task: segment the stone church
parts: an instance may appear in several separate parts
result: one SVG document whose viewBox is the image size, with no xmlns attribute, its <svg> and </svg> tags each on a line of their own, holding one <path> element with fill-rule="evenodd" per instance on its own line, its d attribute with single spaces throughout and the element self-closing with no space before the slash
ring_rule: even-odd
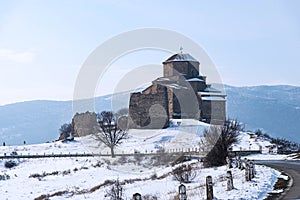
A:
<svg viewBox="0 0 300 200">
<path fill-rule="evenodd" d="M 170 119 L 185 119 L 190 118 L 213 124 L 221 124 L 224 122 L 226 115 L 226 95 L 220 91 L 212 87 L 206 83 L 206 77 L 199 73 L 199 69 L 200 63 L 189 54 L 181 52 L 173 55 L 163 62 L 163 77 L 158 78 L 152 82 L 151 86 L 139 92 L 135 92 L 130 95 L 129 111 L 128 128 L 143 128 L 147 129 L 160 128 L 165 128 L 169 126 Z"/>
</svg>

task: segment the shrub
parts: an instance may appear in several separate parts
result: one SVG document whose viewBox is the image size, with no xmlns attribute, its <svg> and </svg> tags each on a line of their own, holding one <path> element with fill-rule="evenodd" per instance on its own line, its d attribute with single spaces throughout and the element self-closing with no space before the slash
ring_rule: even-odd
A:
<svg viewBox="0 0 300 200">
<path fill-rule="evenodd" d="M 197 173 L 193 168 L 192 166 L 187 164 L 184 164 L 176 168 L 172 171 L 172 176 L 173 174 L 174 179 L 182 183 L 188 183 L 192 181 L 197 175 Z"/>
<path fill-rule="evenodd" d="M 157 179 L 157 174 L 155 173 L 151 175 L 150 179 L 153 180 Z"/>
<path fill-rule="evenodd" d="M 66 141 L 70 141 L 74 140 L 73 132 L 73 128 L 72 123 L 66 123 L 62 125 L 59 130 L 60 135 L 59 140 Z"/>
<path fill-rule="evenodd" d="M 124 190 L 123 186 L 121 185 L 118 179 L 114 182 L 114 184 L 110 187 L 111 188 L 107 190 L 105 194 L 105 197 L 107 197 L 111 200 L 123 200 L 123 196 Z"/>
<path fill-rule="evenodd" d="M 18 165 L 17 164 L 16 162 L 12 160 L 7 160 L 9 161 L 6 161 L 4 166 L 7 168 L 12 168 Z"/>
<path fill-rule="evenodd" d="M 206 155 L 205 159 L 205 163 L 204 163 L 206 167 L 218 166 L 225 165 L 226 163 L 226 157 L 228 157 L 228 151 L 232 144 L 236 143 L 239 139 L 240 130 L 241 131 L 243 131 L 243 128 L 241 124 L 236 120 L 227 120 L 223 126 L 211 126 L 210 129 L 204 131 L 204 142 L 202 139 L 201 144 L 201 146 L 212 150 Z"/>
<path fill-rule="evenodd" d="M 1 175 L 0 173 L 0 181 L 4 180 L 2 181 L 10 179 L 10 176 L 6 174 Z"/>
</svg>

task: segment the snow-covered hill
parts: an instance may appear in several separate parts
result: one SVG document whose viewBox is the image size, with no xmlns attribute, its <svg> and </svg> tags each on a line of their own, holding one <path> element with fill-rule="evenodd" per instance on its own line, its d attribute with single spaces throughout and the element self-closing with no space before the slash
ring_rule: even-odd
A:
<svg viewBox="0 0 300 200">
<path fill-rule="evenodd" d="M 253 151 L 257 150 L 257 151 L 261 150 L 263 154 L 269 153 L 276 154 L 277 152 L 276 146 L 269 141 L 271 140 L 264 139 L 260 137 L 259 137 L 253 133 L 249 132 L 242 132 L 239 137 L 240 140 L 235 144 L 232 146 L 232 150 L 235 151 L 240 151 L 238 150 L 245 151 Z M 274 147 L 273 151 L 271 152 L 269 152 L 273 149 L 271 148 Z"/>
<path fill-rule="evenodd" d="M 19 159 L 16 167 L 9 169 L 4 167 L 5 160 L 0 160 L 0 174 L 11 178 L 0 181 L 1 198 L 6 199 L 33 199 L 39 197 L 42 199 L 104 199 L 105 193 L 109 188 L 112 180 L 119 179 L 125 189 L 124 193 L 127 199 L 131 199 L 133 193 L 140 192 L 143 196 L 147 195 L 154 196 L 161 200 L 173 200 L 177 194 L 178 190 L 179 182 L 174 180 L 170 173 L 176 166 L 154 164 L 148 157 L 142 157 L 131 156 L 114 158 L 106 157 L 82 158 L 55 158 L 33 159 Z M 245 172 L 238 169 L 232 169 L 234 185 L 235 189 L 231 191 L 226 191 L 226 167 L 211 168 L 203 169 L 202 164 L 195 160 L 190 161 L 197 172 L 197 176 L 191 183 L 186 184 L 188 198 L 192 200 L 205 199 L 205 177 L 211 174 L 214 184 L 214 194 L 217 199 L 263 199 L 271 190 L 281 172 L 262 166 L 256 166 L 257 174 L 255 178 L 250 182 L 246 182 L 244 176 Z M 207 125 L 193 120 L 182 121 L 179 127 L 175 125 L 169 129 L 161 130 L 132 130 L 129 133 L 130 137 L 119 146 L 117 151 L 131 152 L 138 151 L 155 151 L 159 146 L 168 149 L 183 147 L 189 147 L 198 145 L 199 139 Z M 90 136 L 79 138 L 75 138 L 75 141 L 67 143 L 55 142 L 31 145 L 11 146 L 0 147 L 0 155 L 16 152 L 23 155 L 32 154 L 52 154 L 86 152 L 96 151 L 105 152 L 109 150 L 101 145 Z M 243 133 L 241 136 L 242 141 L 236 145 L 241 145 L 251 143 L 254 147 L 255 141 L 247 137 L 248 133 Z M 269 143 L 262 141 L 257 143 L 263 145 Z"/>
</svg>

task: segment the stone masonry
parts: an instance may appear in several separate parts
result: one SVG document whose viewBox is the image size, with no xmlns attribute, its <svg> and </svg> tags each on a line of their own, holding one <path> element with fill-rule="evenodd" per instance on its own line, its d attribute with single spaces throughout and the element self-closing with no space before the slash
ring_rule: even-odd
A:
<svg viewBox="0 0 300 200">
<path fill-rule="evenodd" d="M 206 83 L 206 77 L 199 74 L 199 70 L 200 62 L 188 54 L 179 53 L 173 55 L 163 62 L 163 66 L 164 76 L 156 79 L 152 83 L 152 85 L 140 92 L 132 93 L 130 97 L 128 125 L 129 128 L 145 128 L 149 129 L 158 128 L 156 129 L 169 127 L 169 119 L 178 119 L 191 118 L 214 124 L 221 124 L 225 121 L 226 113 L 226 95 L 212 87 Z"/>
<path fill-rule="evenodd" d="M 73 118 L 72 120 L 72 124 L 74 132 L 74 136 L 77 137 L 81 136 L 80 137 L 95 133 L 98 129 L 96 128 L 100 126 L 99 125 L 97 121 L 97 117 L 96 113 L 90 112 L 87 112 L 83 113 L 79 113 L 81 114 L 76 113 Z"/>
</svg>

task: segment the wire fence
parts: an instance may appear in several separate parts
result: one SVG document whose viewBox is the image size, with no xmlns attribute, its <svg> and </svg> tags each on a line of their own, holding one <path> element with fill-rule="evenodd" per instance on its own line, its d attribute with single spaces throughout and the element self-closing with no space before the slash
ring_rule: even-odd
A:
<svg viewBox="0 0 300 200">
<path fill-rule="evenodd" d="M 11 154 L 7 155 L 7 154 L 0 155 L 0 159 L 20 159 L 25 158 L 29 159 L 42 158 L 55 158 L 86 157 L 109 157 L 112 155 L 108 152 L 102 153 L 85 153 L 87 152 L 79 153 L 64 153 L 60 152 L 62 153 L 47 153 L 37 154 L 39 153 L 33 154 L 29 154 L 31 153 L 25 154 Z M 150 152 L 146 153 L 134 152 L 136 153 L 116 153 L 115 155 L 116 157 L 123 156 L 152 156 L 174 154 L 182 155 L 187 156 L 197 156 L 201 157 L 206 155 L 206 153 L 202 151 L 196 151 L 199 149 L 195 148 L 189 148 L 187 149 L 171 149 L 167 151 Z"/>
</svg>

